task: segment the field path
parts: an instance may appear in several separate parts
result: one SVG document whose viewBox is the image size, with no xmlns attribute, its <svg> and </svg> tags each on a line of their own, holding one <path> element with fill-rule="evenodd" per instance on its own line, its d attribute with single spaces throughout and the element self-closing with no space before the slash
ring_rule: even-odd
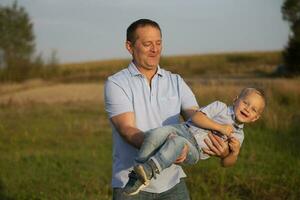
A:
<svg viewBox="0 0 300 200">
<path fill-rule="evenodd" d="M 21 84 L 0 85 L 0 105 L 11 104 L 22 104 L 20 105 L 31 103 L 44 103 L 48 104 L 61 103 L 87 102 L 85 101 L 99 103 L 103 101 L 103 84 L 99 83 L 52 83 L 40 81 L 33 81 Z"/>
</svg>

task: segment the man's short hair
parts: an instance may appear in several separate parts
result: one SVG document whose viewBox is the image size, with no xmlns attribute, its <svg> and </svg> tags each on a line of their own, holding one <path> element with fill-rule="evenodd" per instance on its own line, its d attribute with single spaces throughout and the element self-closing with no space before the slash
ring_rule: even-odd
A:
<svg viewBox="0 0 300 200">
<path fill-rule="evenodd" d="M 136 32 L 137 29 L 141 27 L 150 26 L 156 28 L 160 31 L 160 35 L 161 34 L 161 30 L 159 25 L 156 22 L 149 19 L 139 19 L 131 24 L 127 29 L 126 40 L 134 44 L 137 39 Z"/>
</svg>

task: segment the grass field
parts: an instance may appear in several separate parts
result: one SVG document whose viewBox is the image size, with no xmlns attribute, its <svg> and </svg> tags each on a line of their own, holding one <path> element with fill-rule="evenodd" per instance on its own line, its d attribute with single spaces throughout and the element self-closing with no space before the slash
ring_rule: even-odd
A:
<svg viewBox="0 0 300 200">
<path fill-rule="evenodd" d="M 278 64 L 282 63 L 281 56 L 281 52 L 277 51 L 273 52 L 252 52 L 230 53 L 199 55 L 169 56 L 163 56 L 161 60 L 160 65 L 174 73 L 178 73 L 185 78 L 197 77 L 259 77 L 272 76 Z M 66 82 L 88 81 L 93 80 L 103 80 L 109 75 L 123 68 L 128 65 L 129 59 L 118 59 L 120 60 L 115 60 L 93 61 L 89 62 L 65 64 L 60 67 L 57 74 L 54 74 L 54 79 Z"/>
<path fill-rule="evenodd" d="M 95 200 L 106 200 L 111 199 L 111 190 L 110 186 L 112 155 L 112 141 L 111 132 L 103 104 L 103 82 L 72 81 L 68 83 L 51 81 L 33 80 L 20 84 L 0 84 L 0 200 L 63 200 L 67 199 L 74 200 L 90 199 Z M 253 86 L 262 88 L 266 91 L 268 102 L 267 109 L 262 118 L 258 123 L 245 128 L 246 137 L 242 149 L 240 157 L 236 165 L 231 168 L 220 168 L 218 159 L 214 158 L 201 162 L 197 165 L 185 167 L 188 176 L 187 181 L 193 200 L 201 199 L 226 199 L 230 200 L 241 199 L 288 199 L 295 200 L 300 199 L 300 133 L 300 78 L 289 79 L 271 78 L 266 77 L 254 78 L 252 73 L 246 77 L 247 71 L 242 71 L 243 76 L 220 78 L 202 78 L 186 75 L 186 79 L 196 95 L 200 105 L 204 105 L 214 100 L 221 99 L 229 104 L 240 89 L 246 86 Z M 246 62 L 249 57 L 237 58 L 233 56 L 234 61 Z"/>
</svg>

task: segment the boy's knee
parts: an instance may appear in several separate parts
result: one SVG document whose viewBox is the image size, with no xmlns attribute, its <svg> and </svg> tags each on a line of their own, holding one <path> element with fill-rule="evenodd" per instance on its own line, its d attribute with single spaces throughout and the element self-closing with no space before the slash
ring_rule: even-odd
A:
<svg viewBox="0 0 300 200">
<path fill-rule="evenodd" d="M 171 138 L 174 143 L 175 144 L 177 148 L 183 149 L 186 143 L 184 139 L 182 137 L 178 136 L 173 136 L 175 137 Z"/>
</svg>

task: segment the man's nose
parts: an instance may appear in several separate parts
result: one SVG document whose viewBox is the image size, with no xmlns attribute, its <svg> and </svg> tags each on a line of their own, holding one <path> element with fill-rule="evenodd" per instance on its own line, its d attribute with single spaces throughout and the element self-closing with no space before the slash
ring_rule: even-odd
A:
<svg viewBox="0 0 300 200">
<path fill-rule="evenodd" d="M 157 52 L 158 48 L 157 45 L 153 44 L 151 47 L 151 51 L 153 52 Z"/>
</svg>

